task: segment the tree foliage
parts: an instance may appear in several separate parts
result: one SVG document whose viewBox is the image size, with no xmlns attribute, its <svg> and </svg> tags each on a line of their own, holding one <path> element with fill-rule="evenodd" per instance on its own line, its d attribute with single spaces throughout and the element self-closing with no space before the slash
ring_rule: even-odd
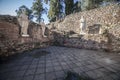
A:
<svg viewBox="0 0 120 80">
<path fill-rule="evenodd" d="M 81 2 L 79 1 L 77 1 L 74 5 L 73 11 L 76 12 L 82 11 L 81 10 Z"/>
<path fill-rule="evenodd" d="M 81 5 L 82 3 L 81 7 L 82 11 L 87 10 L 89 10 L 95 8 L 95 0 L 81 0 Z"/>
<path fill-rule="evenodd" d="M 109 3 L 118 1 L 120 0 L 81 0 L 81 2 L 82 6 L 81 4 L 82 12 L 84 10 L 88 10 L 100 7 L 100 5 L 104 2 L 109 2 Z"/>
<path fill-rule="evenodd" d="M 26 15 L 28 15 L 29 19 L 32 19 L 33 18 L 32 13 L 34 16 L 35 18 L 36 16 L 36 21 L 40 23 L 43 19 L 41 18 L 42 14 L 46 13 L 47 11 L 47 9 L 43 7 L 43 1 L 44 1 L 44 3 L 48 4 L 48 2 L 50 7 L 48 13 L 48 17 L 50 21 L 51 22 L 52 22 L 64 17 L 65 15 L 69 15 L 69 14 L 81 11 L 93 9 L 104 5 L 105 2 L 106 5 L 107 1 L 109 3 L 113 2 L 120 1 L 120 0 L 39 0 L 34 0 L 32 8 L 32 10 L 31 10 L 24 5 L 20 6 L 18 10 L 16 10 L 17 16 L 19 16 L 22 12 L 22 8 L 26 9 Z M 101 5 L 102 3 L 103 5 Z"/>
<path fill-rule="evenodd" d="M 114 2 L 119 0 L 102 0 L 108 2 Z"/>
<path fill-rule="evenodd" d="M 68 15 L 72 13 L 73 13 L 74 9 L 73 11 L 74 5 L 74 0 L 64 0 L 65 4 L 65 14 Z"/>
<path fill-rule="evenodd" d="M 42 20 L 43 20 L 41 17 L 43 13 L 47 12 L 46 11 L 43 7 L 43 5 L 42 0 L 35 0 L 33 3 L 32 9 L 33 11 L 34 17 L 36 17 L 36 21 L 40 23 L 41 21 Z"/>
<path fill-rule="evenodd" d="M 30 21 L 33 17 L 32 16 L 32 10 L 31 10 L 24 5 L 23 5 L 21 6 L 20 6 L 18 10 L 14 11 L 16 12 L 18 17 L 19 17 L 22 12 L 22 9 L 25 9 L 26 13 L 25 11 L 26 14 L 26 16 L 27 14 Z"/>
<path fill-rule="evenodd" d="M 48 4 L 48 2 L 51 0 L 44 0 L 45 3 Z"/>
<path fill-rule="evenodd" d="M 55 21 L 61 18 L 63 13 L 63 9 L 62 0 L 50 0 L 50 8 L 48 12 L 48 17 L 50 20 L 50 22 Z"/>
</svg>

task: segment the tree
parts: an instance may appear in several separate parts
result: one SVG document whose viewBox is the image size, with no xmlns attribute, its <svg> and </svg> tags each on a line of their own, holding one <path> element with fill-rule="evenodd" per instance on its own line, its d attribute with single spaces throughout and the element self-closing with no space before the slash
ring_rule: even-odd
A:
<svg viewBox="0 0 120 80">
<path fill-rule="evenodd" d="M 48 4 L 48 2 L 51 0 L 44 0 L 45 3 Z"/>
<path fill-rule="evenodd" d="M 96 8 L 95 3 L 96 5 L 95 0 L 88 0 L 88 5 L 86 7 L 87 11 L 88 10 Z"/>
<path fill-rule="evenodd" d="M 50 0 L 50 8 L 48 12 L 48 17 L 50 20 L 50 22 L 53 22 L 61 18 L 63 13 L 63 9 L 62 0 Z"/>
<path fill-rule="evenodd" d="M 87 10 L 93 9 L 99 7 L 100 3 L 104 1 L 102 0 L 81 0 L 81 7 L 82 11 Z"/>
<path fill-rule="evenodd" d="M 107 5 L 105 4 L 109 4 L 109 3 L 118 1 L 120 0 L 81 0 L 81 7 L 82 11 L 87 10 L 88 10 L 100 7 L 101 3 Z M 102 4 L 102 6 L 103 6 L 103 5 Z"/>
<path fill-rule="evenodd" d="M 65 14 L 68 15 L 72 13 L 73 13 L 74 9 L 73 11 L 74 4 L 74 0 L 64 0 L 65 4 Z"/>
<path fill-rule="evenodd" d="M 102 5 L 105 6 L 113 2 L 117 2 L 119 0 L 103 0 Z"/>
<path fill-rule="evenodd" d="M 102 0 L 108 2 L 114 2 L 119 0 Z"/>
<path fill-rule="evenodd" d="M 92 9 L 94 4 L 93 5 L 93 0 L 81 0 L 81 7 L 82 11 Z"/>
<path fill-rule="evenodd" d="M 82 11 L 81 10 L 81 2 L 79 1 L 77 1 L 74 5 L 73 11 L 76 12 Z"/>
<path fill-rule="evenodd" d="M 23 5 L 21 6 L 20 6 L 18 10 L 14 11 L 16 12 L 18 17 L 19 17 L 22 12 L 22 9 L 25 9 L 26 13 L 25 11 L 26 14 L 26 16 L 27 14 L 30 21 L 33 17 L 32 16 L 32 10 L 31 10 L 24 5 Z"/>
<path fill-rule="evenodd" d="M 42 19 L 41 17 L 43 13 L 47 12 L 46 11 L 43 7 L 43 5 L 42 0 L 35 0 L 33 3 L 32 9 L 34 16 L 34 17 L 38 18 L 35 20 L 40 23 Z"/>
</svg>

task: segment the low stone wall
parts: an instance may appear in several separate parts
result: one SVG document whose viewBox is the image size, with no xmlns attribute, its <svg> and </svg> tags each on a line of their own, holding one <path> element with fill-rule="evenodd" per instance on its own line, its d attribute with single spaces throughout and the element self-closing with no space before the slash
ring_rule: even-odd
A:
<svg viewBox="0 0 120 80">
<path fill-rule="evenodd" d="M 103 34 L 99 35 L 101 34 L 93 35 L 89 34 L 85 35 L 77 35 L 77 34 L 70 36 L 67 37 L 63 36 L 64 35 L 58 37 L 58 39 L 56 36 L 54 43 L 54 45 L 63 46 L 69 47 L 80 48 L 85 49 L 98 50 L 102 50 L 112 52 L 120 52 L 120 43 L 119 38 L 117 38 L 109 33 L 109 35 L 108 33 L 109 37 Z"/>
<path fill-rule="evenodd" d="M 107 44 L 104 39 L 103 41 L 100 39 L 103 39 L 103 36 L 99 35 L 93 35 L 95 36 L 91 35 L 87 35 L 82 37 L 76 38 L 70 38 L 66 40 L 65 46 L 69 46 L 79 48 L 91 49 L 95 50 L 99 50 L 102 49 L 100 50 L 105 49 L 103 50 L 107 49 L 106 44 Z M 86 40 L 86 38 L 87 38 L 87 39 Z M 97 40 L 98 40 L 98 41 L 97 42 Z"/>
<path fill-rule="evenodd" d="M 47 46 L 46 47 L 49 45 L 49 39 L 46 37 L 45 39 L 42 35 L 42 30 L 41 25 L 35 24 L 37 23 L 30 22 L 28 30 L 28 34 L 31 36 L 27 37 L 22 37 L 20 33 L 20 26 L 18 22 L 16 17 L 7 15 L 0 15 L 0 57 L 3 56 L 8 56 L 22 51 L 34 49 L 32 48 L 39 48 Z"/>
</svg>

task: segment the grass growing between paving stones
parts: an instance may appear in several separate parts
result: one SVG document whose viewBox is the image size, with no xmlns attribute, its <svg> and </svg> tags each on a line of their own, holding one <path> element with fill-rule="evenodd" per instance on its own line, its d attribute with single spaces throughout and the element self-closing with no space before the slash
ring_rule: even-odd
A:
<svg viewBox="0 0 120 80">
<path fill-rule="evenodd" d="M 46 56 L 44 55 L 50 54 L 50 52 L 43 50 L 39 51 L 34 54 L 31 54 L 32 57 L 36 58 L 40 58 L 42 56 Z"/>
<path fill-rule="evenodd" d="M 89 77 L 81 76 L 78 74 L 74 72 L 68 71 L 65 76 L 64 80 L 94 80 Z"/>
</svg>

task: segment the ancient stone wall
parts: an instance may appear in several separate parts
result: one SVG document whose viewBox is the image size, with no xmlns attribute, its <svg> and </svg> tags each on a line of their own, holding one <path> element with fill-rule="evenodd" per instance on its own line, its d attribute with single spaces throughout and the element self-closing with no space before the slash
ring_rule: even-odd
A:
<svg viewBox="0 0 120 80">
<path fill-rule="evenodd" d="M 0 15 L 0 33 L 6 37 L 8 39 L 9 38 L 11 40 L 18 40 L 19 38 L 19 41 L 21 37 L 22 37 L 20 32 L 21 32 L 20 26 L 18 22 L 16 17 L 7 15 Z M 36 41 L 34 40 L 38 41 L 42 41 L 43 38 L 42 33 L 42 27 L 41 29 L 42 25 L 39 25 L 33 22 L 30 22 L 29 24 L 28 33 L 30 36 L 28 37 L 33 39 L 32 40 Z M 27 38 L 26 42 L 28 40 Z"/>
<path fill-rule="evenodd" d="M 18 22 L 16 17 L 7 15 L 0 15 L 0 57 L 1 55 L 8 56 L 17 52 L 18 52 L 31 49 L 33 48 L 37 48 L 42 46 L 44 45 L 45 47 L 45 44 L 41 44 L 44 42 L 48 42 L 50 40 L 47 38 L 43 38 L 42 34 L 41 25 L 35 24 L 37 23 L 30 22 L 28 30 L 28 34 L 31 36 L 26 37 L 22 37 L 20 33 L 21 31 L 20 26 Z"/>
<path fill-rule="evenodd" d="M 108 51 L 112 51 L 119 52 L 120 50 L 120 45 L 119 36 L 120 34 L 118 30 L 120 26 L 120 4 L 116 3 L 118 4 L 113 4 L 103 7 L 95 9 L 94 9 L 87 11 L 77 13 L 66 16 L 64 20 L 60 21 L 61 20 L 52 23 L 48 25 L 48 27 L 64 36 L 61 36 L 61 38 L 57 36 L 59 38 L 53 38 L 62 45 L 70 47 L 74 47 L 90 49 L 103 49 Z M 80 33 L 80 21 L 81 16 L 84 16 L 86 20 L 86 34 L 82 35 Z M 72 32 L 77 33 L 75 34 L 69 34 L 67 33 Z M 97 24 L 101 28 L 95 28 Z M 101 32 L 99 35 L 99 30 L 101 30 Z"/>
<path fill-rule="evenodd" d="M 120 23 L 120 4 L 113 4 L 103 7 L 95 9 L 89 10 L 90 11 L 85 11 L 73 14 L 66 16 L 64 20 L 60 22 L 58 21 L 54 22 L 56 23 L 52 23 L 47 27 L 52 27 L 50 26 L 57 28 L 58 30 L 65 31 L 73 31 L 77 33 L 80 33 L 80 27 L 79 29 L 80 25 L 80 21 L 79 21 L 81 18 L 81 16 L 84 16 L 86 20 L 87 25 L 85 26 L 87 27 L 92 26 L 96 24 L 103 25 L 101 26 L 106 25 L 112 25 Z"/>
</svg>

